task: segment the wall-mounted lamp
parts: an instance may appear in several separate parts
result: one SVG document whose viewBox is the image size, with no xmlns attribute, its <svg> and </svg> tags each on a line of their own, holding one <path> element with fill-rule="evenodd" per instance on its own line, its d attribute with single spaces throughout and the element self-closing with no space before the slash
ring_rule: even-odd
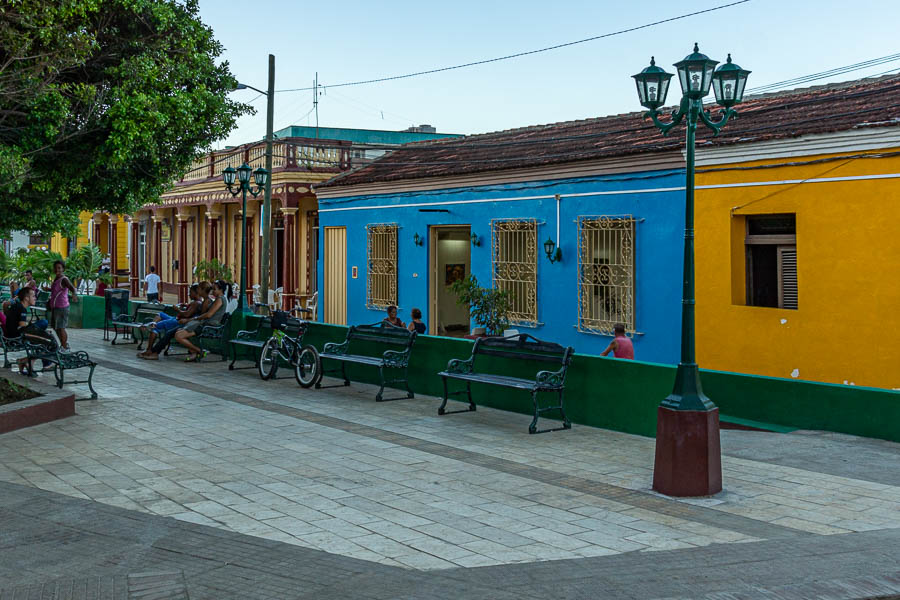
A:
<svg viewBox="0 0 900 600">
<path fill-rule="evenodd" d="M 480 239 L 477 233 L 472 233 L 471 236 L 471 241 L 473 246 L 477 247 L 481 245 Z"/>
<path fill-rule="evenodd" d="M 422 237 L 420 237 L 418 233 L 414 233 L 414 242 L 415 246 L 422 246 L 424 241 Z"/>
<path fill-rule="evenodd" d="M 550 238 L 548 237 L 547 241 L 544 242 L 544 249 L 547 257 L 550 262 L 554 263 L 561 260 L 561 249 L 557 247 L 555 242 Z"/>
</svg>

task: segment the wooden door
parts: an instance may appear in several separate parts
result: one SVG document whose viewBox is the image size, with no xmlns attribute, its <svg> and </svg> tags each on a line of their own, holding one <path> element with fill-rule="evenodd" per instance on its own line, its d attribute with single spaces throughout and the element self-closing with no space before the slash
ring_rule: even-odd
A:
<svg viewBox="0 0 900 600">
<path fill-rule="evenodd" d="M 324 322 L 332 324 L 347 325 L 347 260 L 346 227 L 324 227 L 324 243 L 325 247 L 324 266 Z"/>
</svg>

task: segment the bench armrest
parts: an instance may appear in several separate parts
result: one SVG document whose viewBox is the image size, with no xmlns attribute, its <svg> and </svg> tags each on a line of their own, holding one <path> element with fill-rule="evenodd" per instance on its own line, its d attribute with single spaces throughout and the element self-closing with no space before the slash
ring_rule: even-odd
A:
<svg viewBox="0 0 900 600">
<path fill-rule="evenodd" d="M 469 374 L 473 373 L 474 361 L 471 357 L 465 360 L 461 359 L 451 359 L 448 363 L 446 370 L 451 373 L 465 374 Z"/>
<path fill-rule="evenodd" d="M 333 354 L 341 355 L 346 354 L 349 346 L 349 342 L 348 340 L 341 343 L 335 343 L 333 342 L 324 344 L 323 352 Z"/>
<path fill-rule="evenodd" d="M 555 371 L 541 371 L 537 373 L 536 380 L 536 384 L 544 386 L 561 387 L 564 382 L 566 372 L 565 368 Z"/>
<path fill-rule="evenodd" d="M 89 355 L 86 351 L 74 351 L 76 352 L 64 353 L 59 353 L 56 358 L 61 367 L 66 368 L 76 368 L 92 364 Z"/>
<path fill-rule="evenodd" d="M 135 316 L 124 314 L 119 314 L 111 320 L 119 323 L 131 323 L 135 322 Z"/>
<path fill-rule="evenodd" d="M 198 332 L 198 337 L 213 338 L 220 338 L 224 333 L 225 328 L 225 324 L 221 324 L 209 325 L 202 325 Z"/>
<path fill-rule="evenodd" d="M 253 341 L 256 339 L 258 331 L 254 330 L 239 330 L 231 340 L 242 341 Z"/>
<path fill-rule="evenodd" d="M 409 359 L 411 349 L 408 348 L 407 350 L 401 351 L 388 350 L 383 353 L 383 359 L 385 366 L 402 368 L 407 366 Z"/>
</svg>

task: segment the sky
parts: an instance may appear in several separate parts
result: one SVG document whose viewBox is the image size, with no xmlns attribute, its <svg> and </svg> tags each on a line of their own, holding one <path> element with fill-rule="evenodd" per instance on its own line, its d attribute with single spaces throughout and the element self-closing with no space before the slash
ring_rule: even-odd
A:
<svg viewBox="0 0 900 600">
<path fill-rule="evenodd" d="M 753 0 L 721 10 L 573 46 L 499 62 L 394 81 L 355 86 L 328 88 L 336 84 L 398 75 L 497 57 L 587 38 L 726 4 L 735 0 L 664 1 L 552 0 L 360 1 L 200 0 L 201 17 L 225 48 L 224 57 L 239 82 L 266 89 L 268 54 L 276 55 L 276 90 L 310 87 L 318 71 L 319 90 L 318 121 L 320 126 L 396 130 L 427 122 L 440 132 L 470 134 L 630 112 L 640 110 L 631 76 L 647 66 L 651 55 L 668 71 L 698 43 L 702 52 L 723 63 L 729 51 L 735 63 L 750 71 L 749 88 L 899 53 L 900 1 L 889 0 Z M 316 125 L 312 91 L 275 93 L 274 129 L 294 124 Z M 258 113 L 241 118 L 236 129 L 218 147 L 261 139 L 265 134 L 266 99 L 250 89 L 232 92 L 233 99 L 252 103 Z M 900 69 L 900 59 L 889 63 L 815 82 L 842 81 Z M 668 104 L 677 100 L 677 84 L 673 81 Z"/>
</svg>

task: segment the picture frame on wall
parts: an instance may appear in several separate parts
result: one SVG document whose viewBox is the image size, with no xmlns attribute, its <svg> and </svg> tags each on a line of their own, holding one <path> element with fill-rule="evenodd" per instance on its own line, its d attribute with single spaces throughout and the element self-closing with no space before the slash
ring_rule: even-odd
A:
<svg viewBox="0 0 900 600">
<path fill-rule="evenodd" d="M 445 285 L 450 285 L 456 281 L 463 280 L 466 276 L 465 264 L 459 263 L 445 264 Z"/>
</svg>

